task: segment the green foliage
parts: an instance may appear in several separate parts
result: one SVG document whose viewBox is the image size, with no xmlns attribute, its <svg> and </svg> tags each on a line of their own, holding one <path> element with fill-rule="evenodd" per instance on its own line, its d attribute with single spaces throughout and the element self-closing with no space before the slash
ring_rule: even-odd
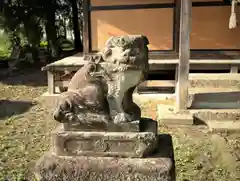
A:
<svg viewBox="0 0 240 181">
<path fill-rule="evenodd" d="M 81 7 L 82 0 L 79 1 L 75 0 L 13 0 L 5 0 L 3 3 L 3 9 L 0 13 L 0 29 L 4 29 L 9 35 L 8 37 L 12 43 L 12 47 L 16 42 L 15 39 L 17 37 L 21 39 L 21 43 L 28 44 L 34 48 L 36 48 L 40 45 L 41 46 L 48 46 L 50 52 L 58 51 L 57 42 L 57 38 L 58 34 L 62 35 L 66 35 L 67 28 L 65 22 L 66 18 L 71 21 L 74 15 L 76 19 L 76 7 L 75 9 L 75 14 L 73 14 L 73 9 L 78 3 Z M 43 37 L 43 29 L 46 29 L 47 39 L 48 43 L 43 45 L 41 41 Z M 81 14 L 82 8 L 78 8 L 80 11 L 77 15 Z M 80 38 L 80 36 L 75 33 L 75 37 Z M 57 29 L 62 29 L 62 32 Z M 74 24 L 76 31 L 76 23 L 75 26 Z M 73 29 L 74 27 L 69 27 Z"/>
<path fill-rule="evenodd" d="M 41 41 L 40 43 L 40 47 L 47 47 L 48 46 L 48 42 L 46 41 Z"/>
<path fill-rule="evenodd" d="M 3 34 L 0 34 L 0 59 L 2 59 L 6 58 L 10 55 L 11 49 L 11 42 L 9 41 L 8 34 L 7 36 L 4 32 Z"/>
<path fill-rule="evenodd" d="M 4 10 L 2 14 L 1 26 L 4 30 L 10 34 L 15 35 L 11 37 L 21 36 L 21 35 L 27 40 L 29 44 L 35 44 L 40 43 L 40 41 L 42 34 L 42 29 L 40 25 L 40 21 L 38 17 L 34 14 L 37 13 L 31 8 L 29 6 L 26 1 L 9 1 L 8 3 L 4 4 Z"/>
</svg>

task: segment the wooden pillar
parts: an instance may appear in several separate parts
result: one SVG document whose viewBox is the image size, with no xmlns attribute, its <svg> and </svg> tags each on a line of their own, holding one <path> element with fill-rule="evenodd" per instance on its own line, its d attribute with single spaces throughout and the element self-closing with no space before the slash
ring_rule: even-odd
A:
<svg viewBox="0 0 240 181">
<path fill-rule="evenodd" d="M 237 74 L 238 72 L 238 67 L 233 65 L 232 64 L 230 71 L 230 73 Z"/>
<path fill-rule="evenodd" d="M 84 55 L 88 54 L 90 49 L 90 41 L 89 43 L 90 35 L 90 30 L 89 26 L 90 27 L 89 23 L 90 19 L 90 14 L 89 10 L 90 6 L 90 0 L 84 0 L 83 3 L 83 51 Z"/>
<path fill-rule="evenodd" d="M 188 94 L 188 88 L 189 80 L 188 82 L 189 76 L 189 69 L 190 49 L 190 42 L 191 22 L 191 18 L 192 12 L 191 14 L 192 8 L 192 1 L 190 0 L 181 0 L 181 4 L 180 23 L 180 34 L 179 57 L 178 72 L 178 76 L 176 90 L 176 111 L 178 112 L 186 109 L 187 108 Z"/>
<path fill-rule="evenodd" d="M 49 71 L 47 71 L 48 86 L 48 93 L 50 94 L 54 94 L 55 92 L 55 77 L 53 72 Z"/>
</svg>

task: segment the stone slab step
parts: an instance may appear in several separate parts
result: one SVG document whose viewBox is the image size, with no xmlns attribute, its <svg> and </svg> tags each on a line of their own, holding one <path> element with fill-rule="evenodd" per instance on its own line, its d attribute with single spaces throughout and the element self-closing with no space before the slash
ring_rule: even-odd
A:
<svg viewBox="0 0 240 181">
<path fill-rule="evenodd" d="M 207 109 L 205 110 L 192 110 L 190 111 L 193 116 L 194 120 L 201 122 L 205 124 L 209 127 L 210 131 L 240 131 L 240 109 Z"/>
<path fill-rule="evenodd" d="M 226 73 L 190 73 L 189 75 L 189 79 L 192 80 L 236 80 L 240 81 L 240 74 Z"/>
<path fill-rule="evenodd" d="M 210 88 L 198 87 L 192 88 L 191 86 L 189 89 L 189 93 L 192 94 L 208 93 L 224 93 L 239 92 L 240 90 L 240 88 L 235 87 L 237 88 L 220 87 Z"/>
<path fill-rule="evenodd" d="M 233 102 L 223 102 L 225 101 L 219 102 L 221 101 L 217 102 L 209 102 L 211 101 L 207 102 L 207 101 L 204 102 L 200 100 L 199 102 L 195 101 L 193 101 L 193 102 L 189 107 L 189 109 L 240 109 L 240 103 L 239 101 Z"/>
<path fill-rule="evenodd" d="M 214 103 L 212 104 L 218 103 L 225 102 L 225 108 L 225 109 L 234 107 L 233 104 L 237 104 L 237 108 L 239 106 L 240 96 L 239 97 L 240 92 L 240 88 L 219 88 L 221 87 L 215 88 L 205 88 L 201 87 L 199 88 L 189 88 L 189 94 L 190 99 L 196 98 L 195 99 L 195 103 L 198 102 L 202 104 L 204 104 L 203 106 L 204 108 L 205 104 L 209 102 Z M 138 102 L 146 101 L 167 100 L 171 100 L 175 101 L 176 96 L 175 93 L 169 93 L 171 92 L 165 93 L 155 93 L 148 91 L 150 92 L 144 93 L 138 93 L 136 90 L 133 95 L 134 100 Z M 210 108 L 217 107 L 214 105 L 212 107 L 208 107 Z M 227 103 L 226 102 L 229 102 L 229 106 L 226 105 Z M 224 108 L 224 105 L 221 106 Z"/>
<path fill-rule="evenodd" d="M 218 120 L 210 120 L 212 121 L 207 121 L 207 125 L 210 131 L 213 132 L 222 132 L 226 131 L 235 132 L 240 132 L 240 121 L 226 120 L 222 121 Z"/>
<path fill-rule="evenodd" d="M 215 74 L 197 73 L 190 73 L 189 76 L 189 80 L 190 88 L 202 88 L 209 87 L 216 88 L 220 87 L 224 88 L 229 87 L 236 88 L 240 91 L 240 74 L 222 73 Z M 143 91 L 147 89 L 151 89 L 156 88 L 154 89 L 159 89 L 158 91 L 166 89 L 165 91 L 173 92 L 172 91 L 172 87 L 173 89 L 176 85 L 176 81 L 174 80 L 149 80 L 142 83 L 138 86 L 138 91 Z M 158 78 L 161 79 L 161 77 Z"/>
<path fill-rule="evenodd" d="M 204 87 L 202 88 L 209 87 L 216 88 L 221 87 L 225 88 L 226 87 L 230 88 L 231 87 L 240 89 L 240 74 L 222 73 L 214 74 L 196 73 L 189 75 L 190 85 L 191 88 L 199 87 L 197 88 Z"/>
<path fill-rule="evenodd" d="M 157 113 L 158 121 L 160 125 L 193 125 L 193 116 L 188 111 L 179 113 L 175 113 L 173 105 L 163 105 L 159 104 L 158 106 L 157 104 Z"/>
<path fill-rule="evenodd" d="M 177 113 L 174 111 L 174 107 L 171 105 L 159 105 L 157 106 L 158 116 L 158 120 L 160 125 L 174 126 L 195 125 L 203 125 L 208 126 L 209 130 L 212 131 L 216 132 L 221 131 L 235 131 L 240 132 L 240 109 L 190 109 L 186 111 L 181 113 Z"/>
<path fill-rule="evenodd" d="M 227 88 L 223 89 L 224 88 L 214 88 L 202 89 L 196 88 L 194 89 L 190 89 L 189 92 L 190 93 L 189 100 L 189 108 L 192 109 L 240 109 L 240 89 L 239 91 Z"/>
</svg>

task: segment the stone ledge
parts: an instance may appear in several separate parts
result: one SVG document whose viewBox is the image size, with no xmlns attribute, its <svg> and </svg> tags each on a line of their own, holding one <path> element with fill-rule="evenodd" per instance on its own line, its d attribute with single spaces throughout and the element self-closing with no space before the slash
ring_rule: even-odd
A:
<svg viewBox="0 0 240 181">
<path fill-rule="evenodd" d="M 208 127 L 211 132 L 221 132 L 225 131 L 232 132 L 239 132 L 240 130 L 240 109 L 209 109 L 203 110 L 199 109 L 199 110 L 190 111 L 193 113 L 194 119 L 203 124 L 207 125 Z"/>
<path fill-rule="evenodd" d="M 131 122 L 121 123 L 116 124 L 112 123 L 95 123 L 91 125 L 87 124 L 74 124 L 64 123 L 63 126 L 64 130 L 67 131 L 97 131 L 102 132 L 100 131 L 109 132 L 151 132 L 157 134 L 158 130 L 158 125 L 157 121 L 147 118 L 142 117 L 140 120 L 135 121 Z"/>
<path fill-rule="evenodd" d="M 44 98 L 47 97 L 45 98 L 52 97 L 58 97 L 62 94 L 59 93 L 51 94 L 49 92 L 45 92 L 40 96 Z"/>
<path fill-rule="evenodd" d="M 50 152 L 45 153 L 42 157 L 38 160 L 34 169 L 34 173 L 39 180 L 44 181 L 59 181 L 63 180 L 76 181 L 175 181 L 175 166 L 173 153 L 172 140 L 170 135 L 158 135 L 158 149 L 155 154 L 150 157 L 146 158 L 127 158 L 105 157 L 88 157 L 84 156 L 74 157 L 59 157 L 54 155 Z"/>
<path fill-rule="evenodd" d="M 75 124 L 64 123 L 63 126 L 65 131 L 98 131 L 115 132 L 139 132 L 140 130 L 140 121 L 132 121 L 134 122 L 121 123 L 117 124 L 111 123 L 106 123 L 102 122 L 91 124 L 93 125 L 87 124 L 79 124 L 73 125 Z"/>
<path fill-rule="evenodd" d="M 222 121 L 218 120 L 209 120 L 211 121 L 207 121 L 207 123 L 206 123 L 209 128 L 210 131 L 213 132 L 226 132 L 224 131 L 233 132 L 238 132 L 239 134 L 240 130 L 240 121 L 230 120 L 226 120 Z"/>
<path fill-rule="evenodd" d="M 163 105 L 158 105 L 157 109 L 158 113 L 158 120 L 161 125 L 165 125 L 171 127 L 182 127 L 196 125 L 200 126 L 201 125 L 205 127 L 207 126 L 210 132 L 221 132 L 225 131 L 232 132 L 239 132 L 240 130 L 240 109 L 189 109 L 185 112 L 181 113 L 175 113 L 173 109 L 173 106 Z"/>
<path fill-rule="evenodd" d="M 188 111 L 179 113 L 177 113 L 174 111 L 174 107 L 169 105 L 159 105 L 158 104 L 157 109 L 158 120 L 161 125 L 163 124 L 166 125 L 193 125 L 193 123 L 194 123 L 192 114 Z"/>
</svg>

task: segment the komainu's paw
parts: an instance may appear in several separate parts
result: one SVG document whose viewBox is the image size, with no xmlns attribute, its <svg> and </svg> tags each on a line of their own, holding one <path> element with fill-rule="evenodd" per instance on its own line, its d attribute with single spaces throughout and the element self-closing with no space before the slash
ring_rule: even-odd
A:
<svg viewBox="0 0 240 181">
<path fill-rule="evenodd" d="M 120 113 L 116 115 L 114 119 L 114 122 L 115 124 L 127 122 L 131 122 L 132 120 L 131 116 L 129 114 L 125 113 Z"/>
</svg>

